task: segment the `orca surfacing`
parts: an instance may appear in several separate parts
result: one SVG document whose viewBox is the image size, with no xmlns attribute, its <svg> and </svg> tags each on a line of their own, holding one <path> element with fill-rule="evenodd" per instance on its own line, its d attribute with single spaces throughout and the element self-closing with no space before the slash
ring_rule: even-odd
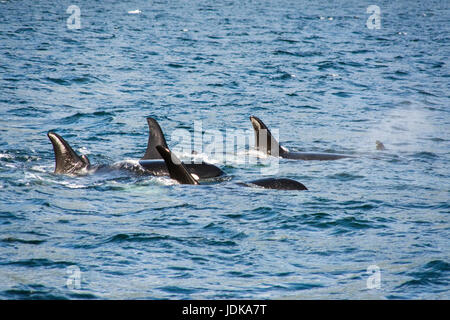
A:
<svg viewBox="0 0 450 320">
<path fill-rule="evenodd" d="M 156 146 L 161 146 L 165 148 L 168 148 L 164 135 L 161 128 L 156 120 L 150 117 L 146 119 L 149 129 L 149 135 L 147 147 L 145 154 L 139 161 L 140 165 L 153 175 L 160 176 L 168 176 L 169 174 L 166 164 L 158 151 L 157 152 Z M 221 169 L 214 165 L 203 162 L 201 163 L 192 163 L 184 164 L 189 173 L 195 174 L 197 176 L 201 179 L 208 179 L 222 176 L 224 173 Z"/>
<path fill-rule="evenodd" d="M 158 145 L 156 149 L 160 154 L 166 163 L 170 174 L 171 178 L 177 181 L 181 184 L 188 184 L 197 185 L 199 184 L 198 180 L 190 174 L 185 166 L 168 148 Z M 267 189 L 288 190 L 308 190 L 303 184 L 292 179 L 288 179 L 266 178 L 267 179 L 262 179 L 251 181 L 247 183 L 239 183 L 239 185 L 248 186 L 250 187 L 255 186 Z"/>
<path fill-rule="evenodd" d="M 86 155 L 79 156 L 61 136 L 53 132 L 48 132 L 47 135 L 52 143 L 55 156 L 55 169 L 54 173 L 61 174 L 77 175 L 89 172 L 93 172 L 102 169 L 118 169 L 105 165 L 91 165 Z M 154 146 L 158 145 L 167 146 L 162 130 L 156 120 L 152 118 L 147 118 L 147 122 L 149 126 L 150 132 L 148 140 L 147 150 L 139 162 L 141 168 L 133 168 L 138 170 L 130 170 L 143 174 L 158 176 L 170 176 L 165 162 Z M 214 165 L 203 162 L 198 164 L 185 164 L 187 170 L 201 179 L 209 179 L 221 176 L 225 174 L 221 169 Z M 131 168 L 122 168 L 126 170 Z"/>
<path fill-rule="evenodd" d="M 319 153 L 297 152 L 289 152 L 286 148 L 282 147 L 276 139 L 272 135 L 270 131 L 266 125 L 258 118 L 254 116 L 249 116 L 254 129 L 255 137 L 255 147 L 256 149 L 269 155 L 283 157 L 281 158 L 300 160 L 336 160 L 346 158 L 352 158 L 353 156 L 331 153 Z"/>
</svg>

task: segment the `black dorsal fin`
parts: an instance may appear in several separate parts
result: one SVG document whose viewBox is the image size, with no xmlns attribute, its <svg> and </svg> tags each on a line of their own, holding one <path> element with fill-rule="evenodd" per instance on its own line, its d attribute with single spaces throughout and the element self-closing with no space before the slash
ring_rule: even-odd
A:
<svg viewBox="0 0 450 320">
<path fill-rule="evenodd" d="M 287 152 L 287 149 L 283 148 L 275 138 L 272 134 L 268 128 L 258 117 L 254 116 L 250 116 L 251 121 L 254 129 L 255 139 L 255 148 L 260 151 L 273 156 L 278 156 L 283 154 Z"/>
<path fill-rule="evenodd" d="M 162 159 L 160 153 L 156 150 L 156 146 L 160 145 L 161 146 L 167 148 L 167 144 L 163 133 L 157 121 L 150 117 L 146 119 L 147 121 L 149 129 L 149 134 L 147 148 L 145 153 L 141 160 Z"/>
<path fill-rule="evenodd" d="M 62 137 L 57 134 L 53 132 L 48 132 L 47 135 L 52 143 L 54 151 L 55 159 L 55 173 L 65 174 L 69 174 L 74 173 L 80 170 L 89 166 L 89 162 L 86 156 L 80 157 Z"/>
<path fill-rule="evenodd" d="M 166 147 L 157 144 L 156 149 L 157 151 L 164 160 L 168 169 L 171 178 L 177 181 L 181 184 L 190 184 L 199 185 L 198 181 L 189 173 L 183 163 Z"/>
</svg>

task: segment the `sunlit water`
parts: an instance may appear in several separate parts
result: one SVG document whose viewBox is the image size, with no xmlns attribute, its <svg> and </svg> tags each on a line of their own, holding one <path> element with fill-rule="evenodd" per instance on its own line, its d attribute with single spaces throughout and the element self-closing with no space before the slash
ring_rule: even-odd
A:
<svg viewBox="0 0 450 320">
<path fill-rule="evenodd" d="M 0 298 L 201 299 L 221 298 L 320 299 L 414 298 L 449 299 L 450 214 L 449 13 L 448 1 L 379 1 L 381 29 L 368 29 L 366 9 L 373 1 L 317 2 L 297 1 L 79 1 L 81 29 L 69 29 L 67 9 L 73 2 L 64 1 L 0 1 Z M 52 129 L 67 139 L 77 152 L 88 155 L 92 163 L 120 165 L 124 161 L 133 166 L 144 153 L 148 134 L 145 116 L 156 117 L 166 134 L 169 146 L 177 145 L 170 135 L 179 128 L 193 132 L 194 121 L 201 122 L 203 131 L 251 130 L 250 115 L 259 116 L 272 130 L 278 129 L 281 143 L 293 151 L 340 152 L 356 158 L 325 162 L 280 160 L 277 173 L 272 175 L 301 181 L 310 191 L 300 192 L 245 188 L 235 183 L 264 177 L 262 170 L 277 159 L 267 159 L 257 164 L 255 151 L 239 150 L 235 159 L 201 153 L 196 156 L 220 166 L 229 176 L 223 181 L 198 186 L 180 185 L 164 177 L 139 176 L 120 171 L 75 177 L 54 175 L 53 149 L 45 133 Z M 386 151 L 375 151 L 375 140 L 383 141 Z M 72 270 L 79 270 L 77 283 Z"/>
</svg>

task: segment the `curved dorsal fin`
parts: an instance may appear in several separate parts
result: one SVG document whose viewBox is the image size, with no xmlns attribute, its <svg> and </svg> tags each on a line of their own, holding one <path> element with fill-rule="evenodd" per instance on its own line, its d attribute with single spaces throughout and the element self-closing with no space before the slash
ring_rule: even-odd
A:
<svg viewBox="0 0 450 320">
<path fill-rule="evenodd" d="M 181 184 L 190 184 L 199 185 L 198 181 L 189 173 L 183 163 L 166 147 L 160 146 L 162 145 L 157 145 L 156 148 L 157 151 L 164 160 L 168 169 L 171 178 L 177 181 Z"/>
<path fill-rule="evenodd" d="M 68 174 L 75 173 L 75 172 L 87 167 L 90 165 L 88 160 L 86 156 L 80 157 L 62 137 L 55 133 L 50 131 L 47 135 L 52 143 L 54 151 L 55 159 L 55 173 Z"/>
<path fill-rule="evenodd" d="M 141 159 L 142 160 L 158 159 L 162 159 L 160 154 L 155 147 L 159 145 L 168 148 L 164 135 L 157 121 L 150 117 L 147 120 L 149 131 L 149 135 L 147 147 L 146 151 L 144 155 Z"/>
<path fill-rule="evenodd" d="M 277 140 L 273 136 L 268 128 L 258 117 L 254 116 L 250 116 L 251 121 L 254 129 L 255 137 L 255 147 L 256 149 L 269 155 L 278 156 L 282 154 L 287 153 L 287 149 L 281 146 Z"/>
</svg>

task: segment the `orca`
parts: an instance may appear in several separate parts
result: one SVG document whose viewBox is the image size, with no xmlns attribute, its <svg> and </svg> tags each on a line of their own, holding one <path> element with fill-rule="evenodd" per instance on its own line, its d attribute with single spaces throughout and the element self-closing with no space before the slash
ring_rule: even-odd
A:
<svg viewBox="0 0 450 320">
<path fill-rule="evenodd" d="M 168 148 L 165 138 L 161 128 L 158 123 L 154 118 L 148 117 L 147 122 L 149 129 L 149 134 L 147 148 L 144 155 L 139 161 L 140 165 L 153 175 L 160 176 L 168 176 L 169 172 L 167 168 L 166 163 L 161 155 L 155 147 L 159 145 L 165 148 Z M 184 164 L 189 173 L 194 174 L 201 179 L 209 179 L 219 177 L 225 174 L 221 169 L 214 165 L 203 162 L 201 163 L 194 163 Z"/>
<path fill-rule="evenodd" d="M 266 178 L 243 183 L 239 183 L 242 185 L 251 187 L 255 186 L 260 187 L 267 189 L 290 190 L 309 190 L 303 184 L 297 181 L 291 179 L 281 178 Z"/>
<path fill-rule="evenodd" d="M 168 148 L 157 144 L 156 149 L 160 154 L 166 163 L 171 178 L 175 180 L 181 184 L 188 184 L 197 185 L 199 184 L 198 179 L 191 174 L 187 169 L 185 165 L 179 160 L 175 154 L 171 152 Z M 266 178 L 267 179 L 262 179 L 251 181 L 247 183 L 239 183 L 240 185 L 247 186 L 255 186 L 264 188 L 268 189 L 289 190 L 308 190 L 304 185 L 299 182 L 290 179 L 286 179 Z"/>
<path fill-rule="evenodd" d="M 54 173 L 59 174 L 79 174 L 82 170 L 87 171 L 92 167 L 86 155 L 79 156 L 63 138 L 59 135 L 51 131 L 47 133 L 47 135 L 51 142 L 53 146 L 54 153 L 55 159 L 55 168 Z"/>
<path fill-rule="evenodd" d="M 104 169 L 108 170 L 133 169 L 128 166 L 113 167 L 105 165 L 91 165 L 86 155 L 79 156 L 66 141 L 59 135 L 51 131 L 46 134 L 53 145 L 55 160 L 55 168 L 54 173 L 59 174 L 77 175 L 95 172 Z M 196 174 L 188 170 L 186 166 L 166 147 L 157 144 L 155 149 L 159 153 L 163 163 L 165 172 L 173 179 L 182 184 L 197 184 L 200 177 Z M 263 188 L 291 190 L 308 190 L 304 185 L 296 181 L 289 179 L 277 179 L 269 178 L 252 181 L 242 185 L 251 186 L 258 186 Z M 134 168 L 137 173 L 143 173 L 138 169 Z"/>
<path fill-rule="evenodd" d="M 169 172 L 165 162 L 158 153 L 159 159 L 139 160 L 139 166 L 135 166 L 125 163 L 117 166 L 99 165 L 92 165 L 86 155 L 78 155 L 72 148 L 67 141 L 55 132 L 49 131 L 47 135 L 53 146 L 55 161 L 55 168 L 54 173 L 59 174 L 78 175 L 96 172 L 100 170 L 119 170 L 121 169 L 131 171 L 138 174 L 145 175 L 168 176 Z M 219 168 L 210 164 L 203 163 L 201 164 L 188 164 L 186 165 L 190 173 L 202 179 L 212 178 L 224 175 L 224 172 Z M 165 141 L 161 130 L 159 129 L 160 134 L 153 132 L 149 139 L 149 145 L 157 152 L 154 148 L 154 141 L 159 139 L 158 143 Z M 144 157 L 155 157 L 154 153 L 152 154 L 148 147 Z M 158 124 L 151 119 L 148 123 L 156 124 L 159 128 Z"/>
<path fill-rule="evenodd" d="M 92 165 L 86 155 L 78 155 L 72 148 L 67 141 L 55 132 L 49 131 L 47 135 L 53 146 L 55 161 L 55 165 L 54 174 L 83 175 L 98 172 L 109 172 L 117 170 L 124 170 L 135 174 L 144 175 L 149 174 L 144 171 L 140 165 L 136 165 L 125 162 L 113 165 L 99 164 L 101 165 Z"/>
<path fill-rule="evenodd" d="M 249 116 L 254 129 L 255 137 L 255 147 L 257 150 L 267 154 L 268 155 L 277 156 L 288 159 L 301 160 L 336 160 L 344 158 L 353 158 L 353 156 L 340 154 L 330 153 L 320 153 L 298 152 L 290 152 L 285 148 L 279 144 L 279 143 L 272 135 L 268 128 L 258 117 L 254 116 Z"/>
</svg>

